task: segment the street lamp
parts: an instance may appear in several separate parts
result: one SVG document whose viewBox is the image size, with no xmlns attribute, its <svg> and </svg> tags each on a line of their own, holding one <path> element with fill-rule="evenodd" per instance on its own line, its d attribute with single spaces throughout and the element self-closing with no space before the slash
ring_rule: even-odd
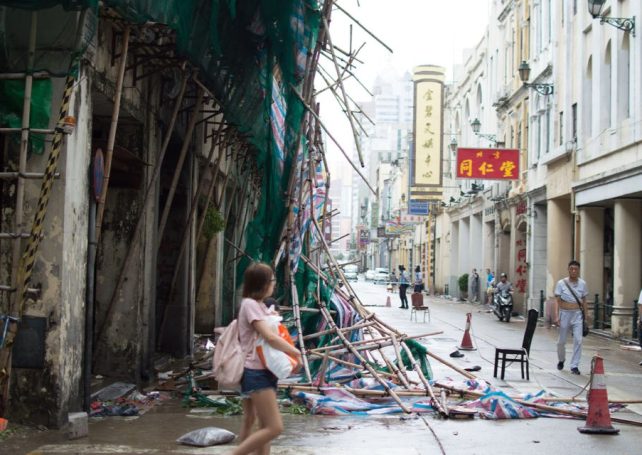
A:
<svg viewBox="0 0 642 455">
<path fill-rule="evenodd" d="M 450 151 L 454 153 L 455 152 L 457 151 L 458 144 L 456 139 L 457 138 L 453 137 L 449 145 Z"/>
<path fill-rule="evenodd" d="M 365 224 L 366 217 L 367 215 L 367 206 L 365 202 L 360 207 L 360 215 L 363 223 Z"/>
<path fill-rule="evenodd" d="M 528 82 L 530 74 L 531 69 L 526 61 L 522 61 L 518 69 L 519 75 L 524 87 L 530 87 L 536 90 L 540 94 L 545 96 L 552 95 L 554 90 L 553 88 L 553 84 L 529 84 Z"/>
<path fill-rule="evenodd" d="M 476 117 L 471 123 L 471 127 L 474 134 L 487 140 L 493 143 L 495 147 L 503 147 L 505 142 L 497 141 L 496 135 L 492 134 L 480 133 L 481 123 Z"/>
<path fill-rule="evenodd" d="M 592 17 L 595 19 L 599 18 L 601 24 L 606 23 L 626 32 L 629 32 L 635 38 L 635 15 L 631 18 L 616 18 L 605 16 L 601 16 L 601 11 L 606 1 L 607 0 L 588 0 L 588 10 Z"/>
</svg>

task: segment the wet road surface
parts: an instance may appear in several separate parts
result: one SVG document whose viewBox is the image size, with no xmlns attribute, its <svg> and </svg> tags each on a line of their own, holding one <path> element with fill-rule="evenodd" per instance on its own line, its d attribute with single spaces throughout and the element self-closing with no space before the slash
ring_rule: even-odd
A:
<svg viewBox="0 0 642 455">
<path fill-rule="evenodd" d="M 285 454 L 391 455 L 400 454 L 593 454 L 614 453 L 621 455 L 642 453 L 642 427 L 613 423 L 621 431 L 618 436 L 583 435 L 576 430 L 584 423 L 578 420 L 542 418 L 527 420 L 490 421 L 477 418 L 473 420 L 445 420 L 430 416 L 318 416 L 285 414 L 285 431 L 273 444 L 272 454 Z M 410 321 L 410 311 L 398 309 L 398 296 L 387 293 L 384 286 L 359 281 L 354 287 L 364 304 L 392 326 L 410 336 L 443 330 L 441 334 L 421 340 L 429 349 L 461 367 L 481 366 L 478 376 L 510 394 L 545 390 L 563 397 L 584 396 L 583 387 L 588 383 L 591 357 L 597 350 L 604 358 L 609 399 L 642 399 L 641 389 L 642 369 L 638 364 L 642 353 L 621 350 L 618 342 L 591 335 L 584 339 L 584 351 L 580 368 L 582 376 L 571 375 L 568 369 L 558 372 L 555 345 L 558 330 L 541 326 L 536 329 L 531 351 L 531 381 L 522 380 L 518 367 L 508 368 L 505 381 L 492 378 L 492 365 L 495 347 L 520 347 L 525 325 L 523 318 L 513 318 L 509 324 L 501 323 L 482 306 L 438 298 L 425 298 L 431 309 L 431 320 L 427 323 Z M 211 415 L 202 409 L 192 410 L 182 408 L 178 399 L 160 404 L 140 417 L 91 419 L 88 438 L 68 442 L 63 431 L 25 431 L 0 444 L 0 454 L 219 454 L 229 452 L 232 445 L 204 448 L 193 448 L 175 444 L 176 438 L 189 431 L 207 426 L 216 426 L 238 432 L 240 416 L 226 417 Z M 454 359 L 447 357 L 461 341 L 468 311 L 472 313 L 472 339 L 477 350 L 464 352 L 464 358 Z M 458 380 L 463 378 L 447 366 L 431 360 L 434 377 L 440 379 L 449 377 Z M 613 414 L 620 417 L 642 421 L 640 405 L 630 405 L 627 410 Z M 391 307 L 385 307 L 387 296 L 391 296 Z"/>
</svg>

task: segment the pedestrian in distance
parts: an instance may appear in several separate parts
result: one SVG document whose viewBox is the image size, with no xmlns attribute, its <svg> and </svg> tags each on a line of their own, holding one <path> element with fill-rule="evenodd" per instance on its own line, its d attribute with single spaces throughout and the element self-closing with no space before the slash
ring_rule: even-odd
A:
<svg viewBox="0 0 642 455">
<path fill-rule="evenodd" d="M 414 293 L 420 293 L 424 290 L 423 278 L 420 266 L 418 265 L 417 265 L 414 271 L 414 275 L 413 290 Z"/>
<path fill-rule="evenodd" d="M 470 279 L 471 282 L 470 286 L 471 290 L 471 297 L 470 301 L 475 303 L 479 300 L 480 280 L 479 274 L 477 272 L 476 268 L 473 268 L 472 273 Z"/>
<path fill-rule="evenodd" d="M 394 270 L 394 268 L 391 273 L 390 278 L 391 292 L 393 292 L 393 293 L 397 290 L 398 280 L 397 276 Z"/>
<path fill-rule="evenodd" d="M 406 291 L 409 286 L 409 280 L 408 275 L 406 271 L 405 266 L 399 265 L 400 276 L 399 277 L 399 293 L 401 302 L 401 306 L 398 308 L 404 309 L 408 309 L 408 302 L 406 294 Z"/>
<path fill-rule="evenodd" d="M 573 350 L 570 367 L 571 373 L 579 375 L 579 364 L 581 356 L 583 332 L 583 311 L 585 314 L 587 309 L 586 300 L 588 293 L 586 282 L 579 277 L 580 269 L 580 263 L 572 259 L 568 265 L 568 277 L 558 281 L 554 290 L 559 310 L 559 338 L 557 343 L 558 359 L 557 370 L 563 370 L 566 357 L 566 342 L 569 330 L 572 332 L 573 340 Z"/>
<path fill-rule="evenodd" d="M 283 423 L 276 397 L 278 378 L 264 367 L 259 358 L 255 348 L 259 335 L 271 346 L 296 358 L 300 362 L 301 353 L 272 330 L 267 322 L 268 317 L 274 313 L 263 303 L 273 292 L 276 279 L 270 266 L 262 263 L 254 263 L 247 268 L 244 275 L 242 298 L 238 317 L 239 331 L 239 340 L 243 351 L 246 355 L 241 383 L 241 392 L 243 412 L 243 420 L 239 436 L 240 444 L 232 453 L 236 455 L 254 453 L 269 454 L 271 441 L 283 432 Z M 252 428 L 256 417 L 258 417 L 259 429 L 252 433 Z"/>
<path fill-rule="evenodd" d="M 492 302 L 493 290 L 493 286 L 495 281 L 495 277 L 493 272 L 488 268 L 486 270 L 487 277 L 486 280 L 486 302 L 489 306 Z"/>
</svg>

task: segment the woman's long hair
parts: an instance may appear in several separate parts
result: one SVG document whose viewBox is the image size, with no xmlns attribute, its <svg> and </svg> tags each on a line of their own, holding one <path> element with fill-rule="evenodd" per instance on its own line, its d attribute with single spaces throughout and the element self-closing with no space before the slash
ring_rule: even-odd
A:
<svg viewBox="0 0 642 455">
<path fill-rule="evenodd" d="M 246 298 L 251 298 L 258 301 L 261 301 L 268 296 L 269 286 L 274 277 L 273 269 L 269 265 L 262 263 L 252 263 L 246 270 L 244 275 L 242 295 Z"/>
</svg>

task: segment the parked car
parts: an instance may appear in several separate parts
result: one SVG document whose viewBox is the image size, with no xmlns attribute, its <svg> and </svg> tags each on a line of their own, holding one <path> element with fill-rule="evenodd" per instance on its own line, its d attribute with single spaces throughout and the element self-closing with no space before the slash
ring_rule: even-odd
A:
<svg viewBox="0 0 642 455">
<path fill-rule="evenodd" d="M 350 281 L 358 281 L 358 266 L 355 264 L 350 264 L 343 267 L 343 272 L 346 279 Z"/>
<path fill-rule="evenodd" d="M 368 269 L 365 273 L 365 280 L 368 281 L 372 281 L 375 279 L 375 275 L 376 273 L 374 269 Z"/>
<path fill-rule="evenodd" d="M 386 284 L 389 280 L 389 273 L 387 269 L 385 268 L 376 268 L 373 280 L 376 283 Z"/>
</svg>

